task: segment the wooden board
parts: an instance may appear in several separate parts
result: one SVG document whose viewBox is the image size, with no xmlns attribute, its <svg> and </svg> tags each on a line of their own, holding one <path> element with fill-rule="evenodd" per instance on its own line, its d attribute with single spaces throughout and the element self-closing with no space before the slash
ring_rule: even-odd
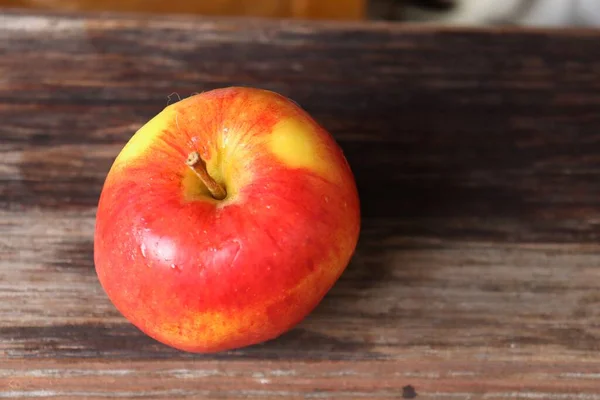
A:
<svg viewBox="0 0 600 400">
<path fill-rule="evenodd" d="M 439 30 L 388 24 L 334 24 L 248 20 L 2 13 L 0 23 L 0 398 L 112 398 L 191 399 L 243 398 L 394 399 L 400 398 L 449 399 L 600 399 L 600 60 L 600 33 L 591 31 Z M 342 278 L 312 315 L 291 332 L 270 343 L 216 355 L 193 355 L 172 350 L 142 335 L 116 312 L 99 286 L 93 269 L 92 248 L 95 208 L 105 175 L 115 155 L 137 128 L 176 97 L 227 85 L 249 85 L 275 90 L 294 98 L 335 135 L 353 167 L 360 191 L 364 225 L 356 255 Z"/>
</svg>

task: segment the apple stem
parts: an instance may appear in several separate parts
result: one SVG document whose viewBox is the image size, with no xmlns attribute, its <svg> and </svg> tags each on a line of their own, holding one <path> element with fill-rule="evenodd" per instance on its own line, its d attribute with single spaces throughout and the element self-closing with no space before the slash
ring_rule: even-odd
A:
<svg viewBox="0 0 600 400">
<path fill-rule="evenodd" d="M 194 151 L 194 152 L 189 153 L 186 163 L 195 173 L 207 188 L 214 199 L 223 200 L 227 194 L 225 188 L 215 181 L 209 174 L 206 168 L 206 165 L 204 161 L 200 156 L 198 152 Z"/>
</svg>

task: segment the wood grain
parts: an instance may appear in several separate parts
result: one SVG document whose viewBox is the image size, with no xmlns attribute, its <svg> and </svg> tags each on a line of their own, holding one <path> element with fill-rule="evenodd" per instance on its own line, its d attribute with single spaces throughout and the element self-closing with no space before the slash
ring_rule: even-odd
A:
<svg viewBox="0 0 600 400">
<path fill-rule="evenodd" d="M 0 17 L 0 333 L 0 398 L 180 398 L 393 399 L 414 397 L 428 399 L 600 399 L 600 226 L 600 33 L 589 31 L 447 30 L 386 24 L 333 24 L 229 19 L 163 18 L 117 15 L 27 14 L 5 11 Z M 100 288 L 93 269 L 92 238 L 96 202 L 111 161 L 134 131 L 176 97 L 228 85 L 250 85 L 276 90 L 295 99 L 335 135 L 351 163 L 360 191 L 364 224 L 356 254 L 343 277 L 317 309 L 293 331 L 269 343 L 217 355 L 194 355 L 174 351 L 142 335 L 117 313 Z"/>
</svg>

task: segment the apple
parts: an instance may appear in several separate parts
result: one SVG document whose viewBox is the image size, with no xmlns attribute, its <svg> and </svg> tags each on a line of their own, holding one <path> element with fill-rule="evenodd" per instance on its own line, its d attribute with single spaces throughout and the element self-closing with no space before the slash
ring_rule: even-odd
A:
<svg viewBox="0 0 600 400">
<path fill-rule="evenodd" d="M 106 178 L 98 205 L 94 243 L 94 256 L 97 275 L 106 294 L 120 313 L 147 335 L 167 345 L 188 352 L 216 352 L 248 346 L 272 339 L 291 329 L 313 310 L 344 271 L 354 252 L 360 229 L 359 199 L 353 174 L 340 148 L 330 134 L 294 102 L 274 92 L 253 88 L 231 87 L 204 92 L 168 106 L 137 131 L 117 156 Z"/>
</svg>

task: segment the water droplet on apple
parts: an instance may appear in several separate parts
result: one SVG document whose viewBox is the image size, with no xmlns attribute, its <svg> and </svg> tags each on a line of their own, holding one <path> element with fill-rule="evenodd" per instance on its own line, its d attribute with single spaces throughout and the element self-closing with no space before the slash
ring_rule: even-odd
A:
<svg viewBox="0 0 600 400">
<path fill-rule="evenodd" d="M 140 247 L 141 252 L 143 257 L 146 258 L 146 246 L 143 242 Z"/>
<path fill-rule="evenodd" d="M 176 264 L 172 263 L 171 265 L 170 263 L 170 268 L 178 272 L 181 272 L 181 270 Z"/>
<path fill-rule="evenodd" d="M 324 196 L 323 198 L 326 203 L 328 203 L 330 199 L 329 198 L 328 196 Z"/>
<path fill-rule="evenodd" d="M 271 205 L 267 205 L 266 208 L 269 209 L 271 208 Z"/>
<path fill-rule="evenodd" d="M 224 133 L 226 133 L 230 130 L 226 127 L 224 127 L 223 130 Z"/>
</svg>

